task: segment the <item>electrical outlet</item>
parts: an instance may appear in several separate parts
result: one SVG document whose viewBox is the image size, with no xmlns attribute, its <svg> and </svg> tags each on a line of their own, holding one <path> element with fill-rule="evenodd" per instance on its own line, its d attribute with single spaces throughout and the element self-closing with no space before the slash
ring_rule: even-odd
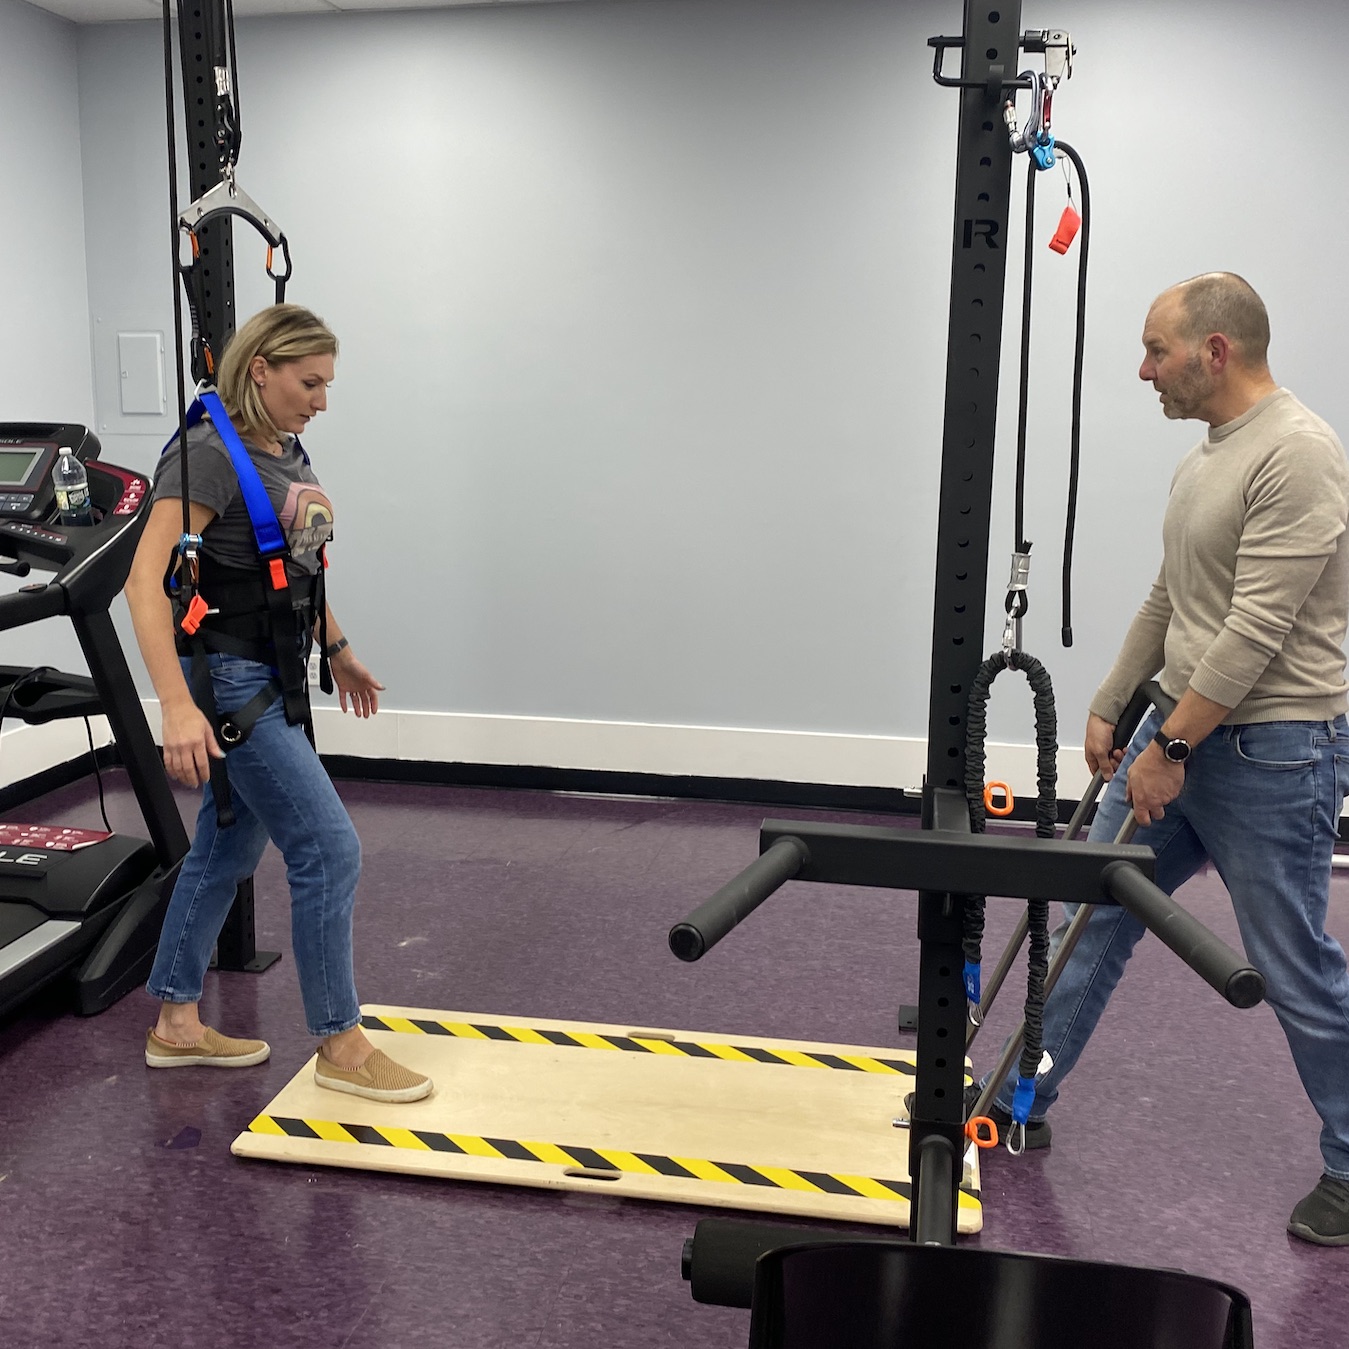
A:
<svg viewBox="0 0 1349 1349">
<path fill-rule="evenodd" d="M 308 683 L 313 686 L 318 684 L 320 676 L 320 657 L 318 652 L 310 655 L 308 662 Z"/>
</svg>

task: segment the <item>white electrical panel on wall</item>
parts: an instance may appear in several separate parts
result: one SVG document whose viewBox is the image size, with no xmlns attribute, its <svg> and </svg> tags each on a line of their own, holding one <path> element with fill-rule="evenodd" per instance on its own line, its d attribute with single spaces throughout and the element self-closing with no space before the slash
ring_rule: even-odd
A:
<svg viewBox="0 0 1349 1349">
<path fill-rule="evenodd" d="M 159 332 L 124 332 L 118 332 L 118 356 L 120 379 L 120 401 L 122 414 L 163 416 L 166 411 L 166 389 L 164 373 L 164 335 Z"/>
</svg>

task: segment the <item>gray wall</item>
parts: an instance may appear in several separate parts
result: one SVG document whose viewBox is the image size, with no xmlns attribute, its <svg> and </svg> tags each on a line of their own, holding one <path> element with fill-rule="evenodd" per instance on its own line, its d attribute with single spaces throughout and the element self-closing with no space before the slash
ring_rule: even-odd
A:
<svg viewBox="0 0 1349 1349">
<path fill-rule="evenodd" d="M 297 263 L 290 295 L 328 317 L 344 344 L 330 408 L 306 440 L 339 508 L 331 587 L 340 615 L 400 709 L 924 736 L 957 97 L 932 85 L 927 37 L 959 29 L 960 4 L 857 0 L 588 2 L 239 23 L 244 143 L 239 180 L 288 231 Z M 1029 535 L 1036 543 L 1026 643 L 1054 672 L 1066 742 L 1155 569 L 1165 484 L 1197 428 L 1167 424 L 1136 375 L 1142 314 L 1159 288 L 1202 269 L 1232 268 L 1251 278 L 1273 310 L 1275 374 L 1336 425 L 1349 427 L 1349 398 L 1336 357 L 1347 282 L 1334 259 L 1346 206 L 1335 59 L 1349 44 L 1349 13 L 1331 0 L 1283 7 L 1276 26 L 1253 0 L 1185 5 L 1082 1 L 1026 10 L 1025 23 L 1069 26 L 1080 57 L 1055 109 L 1057 130 L 1087 158 L 1095 210 L 1074 650 L 1058 649 L 1058 586 L 1076 261 L 1039 248 Z M 158 30 L 139 23 L 79 31 L 79 117 L 99 426 L 110 456 L 148 467 L 169 423 L 116 414 L 115 331 L 170 327 Z M 1011 531 L 1010 450 L 1015 421 L 1016 265 L 1009 274 L 1002 473 L 996 503 L 988 648 L 997 644 Z M 268 302 L 260 242 L 235 230 L 240 312 Z M 998 691 L 993 738 L 1030 741 L 1029 696 Z M 1064 199 L 1061 176 L 1042 177 L 1039 233 L 1047 243 Z M 88 408 L 88 391 L 58 385 L 45 397 L 67 417 Z M 72 208 L 80 188 L 49 167 L 37 186 Z M 28 17 L 29 28 L 55 49 L 69 30 Z M 51 321 L 67 343 L 84 329 L 67 315 Z M 61 285 L 79 290 L 84 271 L 68 258 Z M 5 250 L 0 285 L 25 264 Z"/>
<path fill-rule="evenodd" d="M 77 38 L 74 26 L 17 0 L 0 0 L 0 420 L 91 422 L 93 411 L 78 101 Z M 51 620 L 0 638 L 0 664 L 54 663 L 76 671 L 85 668 L 78 646 L 65 621 Z M 0 573 L 0 593 L 22 583 Z"/>
</svg>

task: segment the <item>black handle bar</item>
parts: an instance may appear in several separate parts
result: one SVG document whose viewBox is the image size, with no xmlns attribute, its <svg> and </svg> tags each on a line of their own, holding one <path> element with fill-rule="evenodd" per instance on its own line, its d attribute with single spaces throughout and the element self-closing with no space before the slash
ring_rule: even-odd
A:
<svg viewBox="0 0 1349 1349">
<path fill-rule="evenodd" d="M 789 836 L 777 839 L 762 855 L 670 931 L 668 940 L 671 951 L 681 960 L 692 962 L 699 959 L 787 881 L 796 876 L 809 859 L 808 850 L 799 839 Z"/>
<path fill-rule="evenodd" d="M 1109 862 L 1102 871 L 1102 891 L 1141 921 L 1206 982 L 1236 1008 L 1249 1008 L 1263 1000 L 1265 989 L 1264 977 L 1220 938 L 1206 928 L 1129 862 Z"/>
<path fill-rule="evenodd" d="M 1176 701 L 1164 692 L 1156 681 L 1149 681 L 1139 686 L 1116 723 L 1113 744 L 1115 750 L 1127 749 L 1134 733 L 1150 708 L 1154 706 L 1163 713 L 1163 720 L 1175 711 Z"/>
</svg>

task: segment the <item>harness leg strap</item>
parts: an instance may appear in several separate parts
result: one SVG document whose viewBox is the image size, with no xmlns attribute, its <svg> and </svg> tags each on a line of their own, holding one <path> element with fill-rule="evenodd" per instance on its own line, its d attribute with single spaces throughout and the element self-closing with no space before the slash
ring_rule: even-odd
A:
<svg viewBox="0 0 1349 1349">
<path fill-rule="evenodd" d="M 282 693 L 281 685 L 273 679 L 248 702 L 234 712 L 225 714 L 220 718 L 217 734 L 221 744 L 227 754 L 247 739 L 256 722 Z"/>
<path fill-rule="evenodd" d="M 190 688 L 197 706 L 204 716 L 217 740 L 223 742 L 219 717 L 217 712 L 204 643 L 198 638 L 191 643 L 192 660 Z M 232 793 L 224 760 L 211 754 L 207 765 L 219 829 L 229 828 L 237 821 L 232 805 Z"/>
</svg>

